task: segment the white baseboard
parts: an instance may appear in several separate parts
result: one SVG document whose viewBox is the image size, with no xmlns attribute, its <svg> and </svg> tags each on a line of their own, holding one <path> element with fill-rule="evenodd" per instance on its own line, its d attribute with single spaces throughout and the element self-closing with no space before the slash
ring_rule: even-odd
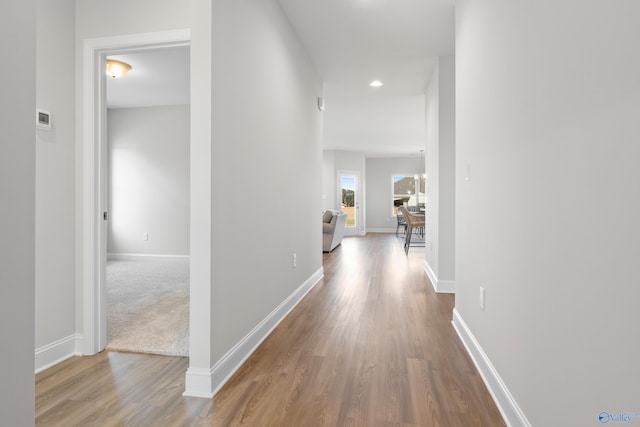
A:
<svg viewBox="0 0 640 427">
<path fill-rule="evenodd" d="M 82 348 L 82 335 L 76 334 L 71 335 L 44 346 L 40 347 L 35 350 L 35 372 L 36 374 L 65 360 L 73 356 L 78 356 L 83 354 L 78 350 Z"/>
<path fill-rule="evenodd" d="M 189 367 L 186 372 L 185 377 L 185 390 L 182 396 L 204 398 L 211 399 L 217 391 L 214 388 L 213 380 L 214 376 L 214 368 L 208 369 L 195 368 Z"/>
<path fill-rule="evenodd" d="M 424 262 L 424 270 L 430 281 L 436 293 L 455 293 L 455 281 L 451 280 L 439 280 L 426 260 Z"/>
<path fill-rule="evenodd" d="M 396 230 L 395 228 L 372 228 L 368 227 L 366 230 L 366 233 L 384 233 L 393 234 L 397 231 Z M 399 235 L 403 234 L 400 230 Z"/>
<path fill-rule="evenodd" d="M 107 260 L 132 260 L 136 261 L 145 260 L 159 261 L 182 262 L 189 262 L 190 256 L 188 255 L 180 255 L 158 254 L 144 254 L 122 253 L 107 253 Z"/>
<path fill-rule="evenodd" d="M 321 267 L 288 297 L 230 350 L 210 369 L 187 368 L 184 396 L 208 398 L 212 398 L 224 385 L 278 325 L 303 298 L 323 277 L 323 268 Z"/>
<path fill-rule="evenodd" d="M 531 427 L 531 425 L 515 400 L 502 380 L 486 354 L 483 350 L 462 318 L 458 311 L 454 307 L 452 324 L 479 372 L 483 380 L 494 400 L 507 426 L 512 427 Z"/>
</svg>

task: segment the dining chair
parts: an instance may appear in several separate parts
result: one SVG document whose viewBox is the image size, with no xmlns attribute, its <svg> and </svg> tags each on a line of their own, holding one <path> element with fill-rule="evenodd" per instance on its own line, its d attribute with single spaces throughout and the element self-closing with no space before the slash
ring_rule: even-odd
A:
<svg viewBox="0 0 640 427">
<path fill-rule="evenodd" d="M 398 232 L 400 228 L 403 228 L 406 235 L 406 233 L 407 223 L 405 218 L 402 214 L 398 208 L 396 215 L 397 220 L 396 237 L 398 236 Z"/>
<path fill-rule="evenodd" d="M 409 248 L 411 245 L 411 241 L 414 230 L 424 229 L 425 225 L 425 215 L 416 215 L 409 212 L 406 207 L 403 206 L 398 208 L 404 217 L 407 224 L 405 234 L 405 241 L 404 246 L 405 254 L 408 254 Z"/>
</svg>

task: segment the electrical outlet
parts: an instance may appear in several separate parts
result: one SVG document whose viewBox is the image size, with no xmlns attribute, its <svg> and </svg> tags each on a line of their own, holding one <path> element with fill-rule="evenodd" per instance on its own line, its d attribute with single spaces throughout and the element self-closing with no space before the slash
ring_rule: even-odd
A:
<svg viewBox="0 0 640 427">
<path fill-rule="evenodd" d="M 295 252 L 292 257 L 292 262 L 293 268 L 296 268 L 297 266 L 297 255 Z"/>
<path fill-rule="evenodd" d="M 485 306 L 485 289 L 484 287 L 480 287 L 479 290 L 479 303 L 481 310 L 483 310 L 484 312 Z"/>
<path fill-rule="evenodd" d="M 148 232 L 144 232 L 142 235 L 142 240 L 144 241 L 148 241 L 149 236 Z"/>
</svg>

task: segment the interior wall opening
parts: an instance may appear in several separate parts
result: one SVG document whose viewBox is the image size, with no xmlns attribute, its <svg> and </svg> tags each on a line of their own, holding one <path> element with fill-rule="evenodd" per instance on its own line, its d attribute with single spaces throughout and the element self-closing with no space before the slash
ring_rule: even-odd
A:
<svg viewBox="0 0 640 427">
<path fill-rule="evenodd" d="M 108 72 L 101 87 L 100 105 L 101 152 L 100 169 L 101 181 L 99 198 L 105 211 L 100 254 L 100 269 L 104 284 L 99 293 L 98 309 L 102 332 L 100 349 L 179 356 L 189 356 L 189 282 L 190 152 L 189 45 L 184 42 L 176 45 L 131 48 L 101 52 L 101 64 L 116 60 L 131 67 L 127 74 L 114 77 Z"/>
</svg>

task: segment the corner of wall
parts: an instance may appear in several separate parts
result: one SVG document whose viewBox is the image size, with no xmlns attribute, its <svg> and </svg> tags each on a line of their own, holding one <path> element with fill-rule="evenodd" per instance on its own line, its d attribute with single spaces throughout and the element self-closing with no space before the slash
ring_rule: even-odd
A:
<svg viewBox="0 0 640 427">
<path fill-rule="evenodd" d="M 424 261 L 424 270 L 436 293 L 448 293 L 455 294 L 455 280 L 438 280 L 437 276 L 431 267 L 426 259 Z"/>
<path fill-rule="evenodd" d="M 73 334 L 36 349 L 35 350 L 35 372 L 36 374 L 65 360 L 74 356 L 82 355 L 83 341 L 82 335 L 78 334 Z"/>
<path fill-rule="evenodd" d="M 304 297 L 324 276 L 323 268 L 321 267 L 291 294 L 285 300 L 260 322 L 257 326 L 238 342 L 219 360 L 210 369 L 188 368 L 186 376 L 184 396 L 208 398 L 212 398 L 226 383 L 231 377 L 253 353 L 257 348 L 283 320 L 299 303 Z"/>
</svg>

